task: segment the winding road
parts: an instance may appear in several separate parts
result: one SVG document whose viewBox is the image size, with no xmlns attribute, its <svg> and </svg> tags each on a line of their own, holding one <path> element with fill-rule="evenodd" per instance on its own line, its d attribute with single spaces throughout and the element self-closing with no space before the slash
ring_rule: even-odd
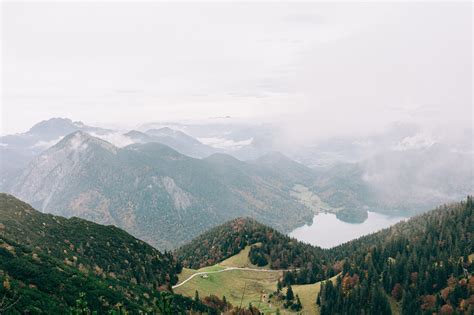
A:
<svg viewBox="0 0 474 315">
<path fill-rule="evenodd" d="M 288 269 L 284 270 L 280 270 L 260 269 L 253 268 L 235 267 L 228 267 L 222 270 L 214 271 L 199 272 L 192 275 L 182 282 L 173 286 L 172 288 L 174 289 L 179 287 L 189 281 L 196 276 L 208 274 L 218 273 L 235 270 L 253 271 L 262 272 L 278 272 L 291 271 Z M 296 269 L 291 269 L 294 270 Z"/>
</svg>

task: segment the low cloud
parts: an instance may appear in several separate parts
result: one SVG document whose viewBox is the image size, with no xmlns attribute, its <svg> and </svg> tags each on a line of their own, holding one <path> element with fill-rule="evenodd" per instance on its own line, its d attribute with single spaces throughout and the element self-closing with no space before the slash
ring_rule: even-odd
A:
<svg viewBox="0 0 474 315">
<path fill-rule="evenodd" d="M 253 143 L 253 138 L 250 138 L 245 140 L 237 141 L 230 139 L 223 138 L 217 137 L 208 137 L 206 138 L 198 138 L 198 140 L 202 143 L 210 146 L 216 148 L 220 149 L 233 150 L 237 150 L 241 148 L 249 145 Z"/>
<path fill-rule="evenodd" d="M 41 140 L 31 146 L 31 147 L 35 149 L 39 149 L 44 150 L 51 147 L 56 144 L 60 141 L 62 140 L 63 136 L 62 136 L 55 139 L 48 141 L 43 141 Z"/>
<path fill-rule="evenodd" d="M 108 142 L 112 144 L 117 147 L 124 147 L 131 144 L 135 143 L 135 141 L 131 138 L 127 136 L 126 136 L 121 132 L 111 132 L 113 133 L 100 134 L 94 133 L 90 133 L 90 135 L 99 138 Z"/>
</svg>

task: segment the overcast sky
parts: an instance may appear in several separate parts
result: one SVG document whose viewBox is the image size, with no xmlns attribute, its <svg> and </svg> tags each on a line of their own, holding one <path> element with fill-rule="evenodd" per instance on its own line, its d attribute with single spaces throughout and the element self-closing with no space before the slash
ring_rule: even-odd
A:
<svg viewBox="0 0 474 315">
<path fill-rule="evenodd" d="M 2 2 L 2 87 L 1 134 L 25 131 L 39 120 L 56 116 L 67 117 L 90 124 L 119 124 L 130 126 L 150 121 L 165 120 L 198 119 L 226 115 L 254 121 L 272 121 L 284 123 L 298 135 L 346 133 L 379 129 L 394 121 L 414 121 L 429 124 L 445 121 L 454 124 L 472 124 L 472 6 L 470 2 L 453 4 L 403 3 L 326 4 L 322 3 L 287 4 L 213 3 L 202 4 L 132 3 L 14 3 Z"/>
</svg>

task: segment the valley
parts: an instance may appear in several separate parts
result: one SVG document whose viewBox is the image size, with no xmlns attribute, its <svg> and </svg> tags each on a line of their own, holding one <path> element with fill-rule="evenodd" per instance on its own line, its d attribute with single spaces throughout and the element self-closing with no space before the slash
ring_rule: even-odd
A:
<svg viewBox="0 0 474 315">
<path fill-rule="evenodd" d="M 258 137 L 267 127 L 229 126 L 228 127 L 154 124 L 144 125 L 137 130 L 121 131 L 90 126 L 64 118 L 53 118 L 36 124 L 25 133 L 4 136 L 0 139 L 2 155 L 0 189 L 23 199 L 42 211 L 68 217 L 76 216 L 102 224 L 113 224 L 160 249 L 175 249 L 206 230 L 233 218 L 250 216 L 285 233 L 310 224 L 317 213 L 334 213 L 339 220 L 351 223 L 364 223 L 368 218 L 368 211 L 390 215 L 408 217 L 428 208 L 395 202 L 393 198 L 400 195 L 398 189 L 380 200 L 381 185 L 373 186 L 367 184 L 378 176 L 372 174 L 368 176 L 365 165 L 358 163 L 338 163 L 323 167 L 311 168 L 281 153 L 273 151 L 271 147 L 255 148 Z M 236 151 L 210 147 L 200 142 L 194 135 L 199 137 L 216 130 L 230 136 L 247 138 L 255 133 L 254 141 Z M 239 150 L 255 150 L 251 159 L 240 160 Z M 465 191 L 462 185 L 466 182 L 461 171 L 458 177 L 462 178 L 459 191 Z M 447 196 L 443 200 L 456 199 L 455 195 Z"/>
<path fill-rule="evenodd" d="M 343 209 L 342 207 L 338 208 L 334 208 L 322 201 L 320 197 L 316 194 L 312 192 L 309 188 L 305 186 L 300 184 L 296 184 L 292 189 L 290 194 L 314 212 L 314 214 L 318 214 L 322 212 L 337 213 L 338 211 Z"/>
<path fill-rule="evenodd" d="M 313 215 L 322 211 L 336 213 L 342 220 L 359 222 L 364 220 L 367 212 L 358 205 L 346 207 L 344 200 L 347 191 L 336 190 L 333 184 L 321 183 L 321 174 L 277 152 L 265 154 L 252 161 L 241 161 L 228 154 L 215 153 L 203 158 L 195 158 L 178 152 L 173 147 L 194 156 L 206 156 L 192 153 L 188 150 L 204 150 L 197 140 L 183 133 L 169 128 L 151 129 L 145 133 L 135 131 L 127 133 L 136 143 L 120 147 L 90 134 L 100 134 L 97 129 L 65 120 L 58 120 L 70 129 L 82 126 L 79 130 L 66 135 L 55 144 L 31 159 L 30 163 L 2 185 L 6 191 L 25 200 L 42 211 L 68 217 L 76 216 L 102 224 L 113 224 L 160 249 L 173 249 L 183 244 L 207 229 L 236 217 L 253 217 L 285 233 L 311 222 Z M 320 195 L 331 199 L 336 192 L 339 196 L 337 206 L 324 201 Z M 41 130 L 50 123 L 54 125 L 59 122 L 53 121 L 40 124 L 31 130 Z M 28 137 L 31 132 L 15 137 Z M 293 216 L 286 216 L 290 210 Z"/>
</svg>

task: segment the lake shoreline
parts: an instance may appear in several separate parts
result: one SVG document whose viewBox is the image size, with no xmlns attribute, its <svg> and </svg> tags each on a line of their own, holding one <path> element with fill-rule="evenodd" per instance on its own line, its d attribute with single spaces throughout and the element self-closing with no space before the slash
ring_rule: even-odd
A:
<svg viewBox="0 0 474 315">
<path fill-rule="evenodd" d="M 407 219 L 407 217 L 397 216 L 390 216 L 385 214 L 369 211 L 367 219 L 361 223 L 353 223 L 340 220 L 332 213 L 319 213 L 314 216 L 312 224 L 306 224 L 291 231 L 288 235 L 295 238 L 300 241 L 327 249 L 334 247 L 349 241 L 391 226 L 403 220 Z"/>
</svg>

